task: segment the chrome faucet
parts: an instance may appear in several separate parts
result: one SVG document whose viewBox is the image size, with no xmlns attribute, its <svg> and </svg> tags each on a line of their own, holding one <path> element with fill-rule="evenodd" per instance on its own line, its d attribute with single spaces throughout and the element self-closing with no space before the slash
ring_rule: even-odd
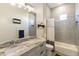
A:
<svg viewBox="0 0 79 59">
<path fill-rule="evenodd" d="M 14 46 L 16 45 L 16 43 L 13 39 L 10 43 L 11 44 Z"/>
</svg>

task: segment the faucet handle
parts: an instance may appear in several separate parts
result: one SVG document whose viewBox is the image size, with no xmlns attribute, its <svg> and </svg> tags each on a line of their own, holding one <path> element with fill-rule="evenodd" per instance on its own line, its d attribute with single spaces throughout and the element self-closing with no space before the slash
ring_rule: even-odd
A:
<svg viewBox="0 0 79 59">
<path fill-rule="evenodd" d="M 14 44 L 14 43 L 13 39 L 11 42 L 10 40 L 10 44 Z"/>
</svg>

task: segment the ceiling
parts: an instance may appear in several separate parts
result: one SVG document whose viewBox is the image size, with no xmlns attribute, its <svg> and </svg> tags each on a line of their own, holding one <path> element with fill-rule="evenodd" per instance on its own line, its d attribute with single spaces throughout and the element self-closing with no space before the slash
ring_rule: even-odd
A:
<svg viewBox="0 0 79 59">
<path fill-rule="evenodd" d="M 49 8 L 54 8 L 58 6 L 64 4 L 62 3 L 49 3 L 47 4 Z"/>
<path fill-rule="evenodd" d="M 28 3 L 30 5 L 33 7 L 39 7 L 43 6 L 43 3 Z M 27 4 L 27 3 L 26 3 L 26 4 Z"/>
<path fill-rule="evenodd" d="M 47 3 L 47 4 L 49 8 L 53 8 L 58 6 L 64 3 Z M 43 3 L 30 3 L 30 5 L 34 7 L 38 7 L 43 6 Z"/>
</svg>

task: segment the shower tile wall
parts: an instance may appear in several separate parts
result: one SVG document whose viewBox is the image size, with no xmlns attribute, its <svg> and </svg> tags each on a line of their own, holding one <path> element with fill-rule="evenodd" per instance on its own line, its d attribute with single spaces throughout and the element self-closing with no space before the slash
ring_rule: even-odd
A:
<svg viewBox="0 0 79 59">
<path fill-rule="evenodd" d="M 77 47 L 78 45 L 78 49 L 79 51 L 79 3 L 76 3 L 75 6 L 75 17 L 76 15 L 75 20 L 78 21 L 78 23 L 76 23 L 76 29 L 77 27 L 76 32 L 76 41 L 75 39 L 76 43 Z"/>
<path fill-rule="evenodd" d="M 76 33 L 76 28 L 75 15 L 75 4 L 71 3 L 69 4 L 64 4 L 60 6 L 53 9 L 52 10 L 52 16 L 55 20 L 55 40 L 59 42 L 62 42 L 70 44 L 75 44 L 76 42 L 75 43 L 76 35 L 75 37 Z M 68 15 L 67 20 L 60 20 L 60 15 L 62 15 L 63 14 L 67 14 Z"/>
</svg>

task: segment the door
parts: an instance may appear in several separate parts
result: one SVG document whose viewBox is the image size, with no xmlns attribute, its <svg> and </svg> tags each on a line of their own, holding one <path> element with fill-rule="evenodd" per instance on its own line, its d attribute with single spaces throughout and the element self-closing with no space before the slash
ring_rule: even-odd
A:
<svg viewBox="0 0 79 59">
<path fill-rule="evenodd" d="M 36 36 L 36 14 L 32 12 L 30 12 L 29 15 L 29 34 L 30 38 L 35 38 Z"/>
</svg>

